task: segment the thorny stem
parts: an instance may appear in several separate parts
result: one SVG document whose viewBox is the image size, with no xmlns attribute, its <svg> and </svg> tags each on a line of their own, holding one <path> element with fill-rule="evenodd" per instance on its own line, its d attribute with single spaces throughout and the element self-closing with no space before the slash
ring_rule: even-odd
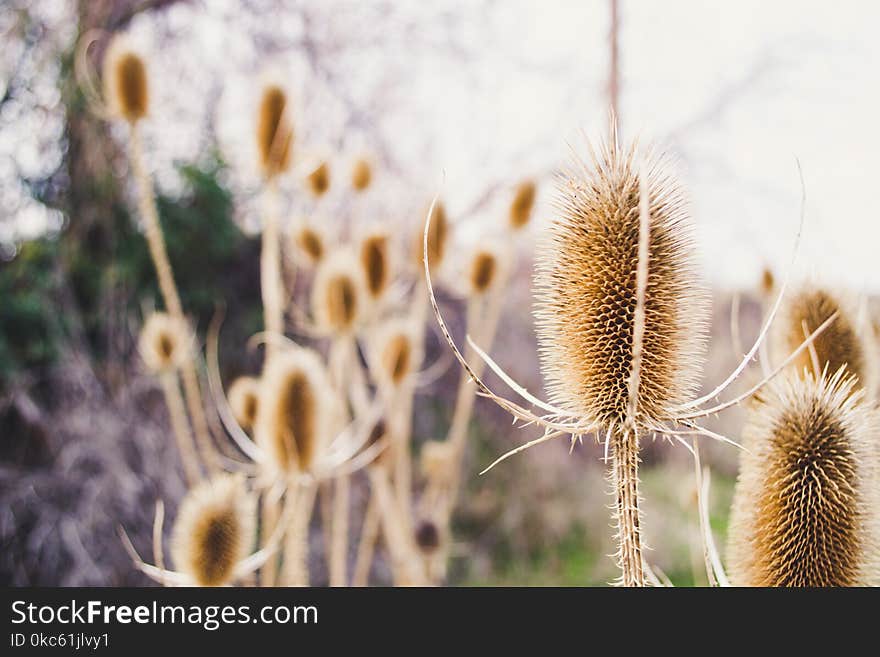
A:
<svg viewBox="0 0 880 657">
<path fill-rule="evenodd" d="M 344 472 L 335 478 L 333 505 L 333 515 L 331 529 L 330 580 L 330 586 L 335 587 L 347 586 L 347 559 L 349 524 L 350 475 Z"/>
<path fill-rule="evenodd" d="M 645 578 L 642 565 L 642 555 L 640 527 L 638 464 L 638 436 L 634 428 L 622 428 L 612 433 L 612 480 L 615 492 L 616 506 L 617 537 L 619 544 L 617 559 L 622 572 L 621 583 L 625 586 L 645 586 Z"/>
<path fill-rule="evenodd" d="M 375 495 L 371 492 L 365 513 L 361 533 L 361 538 L 359 542 L 352 581 L 352 587 L 362 587 L 367 586 L 376 543 L 379 536 L 380 524 L 380 514 Z"/>
<path fill-rule="evenodd" d="M 130 161 L 139 192 L 139 209 L 145 225 L 145 234 L 166 310 L 176 319 L 185 322 L 182 306 L 174 278 L 159 220 L 151 178 L 144 165 L 143 151 L 140 131 L 137 124 L 132 124 L 130 136 Z M 182 376 L 187 407 L 192 421 L 196 439 L 201 456 L 210 474 L 219 471 L 219 461 L 209 434 L 206 416 L 203 407 L 197 373 L 195 367 L 195 353 L 183 363 Z"/>
<path fill-rule="evenodd" d="M 196 485 L 201 478 L 201 474 L 197 455 L 192 440 L 181 394 L 175 372 L 164 372 L 160 376 L 163 391 L 171 422 L 173 432 L 184 469 L 187 481 L 190 486 Z"/>
<path fill-rule="evenodd" d="M 263 194 L 264 203 L 261 257 L 261 290 L 264 309 L 264 324 L 267 334 L 283 335 L 283 300 L 284 292 L 280 269 L 280 242 L 277 206 L 277 183 L 273 177 L 266 182 Z M 276 343 L 270 339 L 265 346 L 267 359 L 276 351 Z"/>
<path fill-rule="evenodd" d="M 308 555 L 308 548 L 309 526 L 314 505 L 317 488 L 314 483 L 302 483 L 289 488 L 287 495 L 296 494 L 295 504 L 285 543 L 283 571 L 282 575 L 283 583 L 288 586 L 309 586 Z"/>
</svg>

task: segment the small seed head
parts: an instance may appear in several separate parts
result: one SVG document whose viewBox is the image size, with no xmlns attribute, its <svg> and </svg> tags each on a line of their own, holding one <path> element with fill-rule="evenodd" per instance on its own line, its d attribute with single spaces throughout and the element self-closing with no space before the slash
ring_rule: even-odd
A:
<svg viewBox="0 0 880 657">
<path fill-rule="evenodd" d="M 188 327 L 185 321 L 177 319 L 165 312 L 153 312 L 147 319 L 141 331 L 139 338 L 139 350 L 142 358 L 147 367 L 151 372 L 156 373 L 171 371 L 179 368 L 189 356 L 192 338 Z"/>
<path fill-rule="evenodd" d="M 246 431 L 252 430 L 256 420 L 259 403 L 259 379 L 249 376 L 243 376 L 236 379 L 229 388 L 228 396 L 231 409 L 238 424 Z"/>
<path fill-rule="evenodd" d="M 264 89 L 259 108 L 256 136 L 261 167 L 265 176 L 271 178 L 288 170 L 291 159 L 291 149 L 293 138 L 293 131 L 288 118 L 288 102 L 286 92 L 279 85 L 269 85 Z"/>
<path fill-rule="evenodd" d="M 534 182 L 529 179 L 520 183 L 516 190 L 513 200 L 510 207 L 509 218 L 509 224 L 512 229 L 519 230 L 526 226 L 530 221 L 536 193 L 536 187 Z"/>
<path fill-rule="evenodd" d="M 112 114 L 133 124 L 146 116 L 149 105 L 149 90 L 146 66 L 143 58 L 132 49 L 125 38 L 116 35 L 111 42 L 105 55 L 103 69 L 103 79 L 105 99 Z"/>
</svg>

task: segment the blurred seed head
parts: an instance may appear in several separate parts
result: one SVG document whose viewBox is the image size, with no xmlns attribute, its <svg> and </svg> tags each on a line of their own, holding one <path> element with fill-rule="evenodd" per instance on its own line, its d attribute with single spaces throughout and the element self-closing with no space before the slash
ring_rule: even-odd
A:
<svg viewBox="0 0 880 657">
<path fill-rule="evenodd" d="M 189 576 L 200 586 L 219 586 L 231 583 L 236 566 L 247 556 L 254 536 L 255 526 L 253 501 L 244 484 L 243 477 L 234 475 L 220 475 L 193 488 L 182 501 L 172 533 L 171 552 L 175 568 Z"/>
<path fill-rule="evenodd" d="M 768 298 L 775 292 L 775 277 L 772 271 L 769 267 L 765 266 L 762 271 L 760 286 L 761 293 L 764 298 Z"/>
<path fill-rule="evenodd" d="M 288 116 L 288 99 L 284 90 L 280 85 L 270 84 L 264 88 L 259 107 L 256 134 L 260 163 L 263 173 L 268 179 L 288 170 L 291 158 L 291 149 L 293 138 L 293 131 Z"/>
<path fill-rule="evenodd" d="M 517 230 L 521 229 L 527 225 L 531 218 L 536 192 L 536 187 L 534 182 L 530 180 L 525 180 L 518 185 L 509 212 L 509 224 L 512 229 Z"/>
<path fill-rule="evenodd" d="M 374 339 L 375 344 L 376 362 L 374 376 L 383 384 L 393 387 L 400 386 L 421 364 L 422 356 L 419 345 L 417 328 L 414 322 L 405 318 L 398 318 L 386 321 L 377 328 Z"/>
<path fill-rule="evenodd" d="M 337 334 L 345 334 L 356 330 L 363 313 L 366 297 L 363 274 L 351 252 L 343 248 L 331 254 L 321 263 L 316 273 L 311 294 L 312 311 L 319 326 Z"/>
<path fill-rule="evenodd" d="M 259 402 L 259 394 L 260 384 L 259 379 L 249 376 L 243 376 L 236 379 L 229 388 L 228 395 L 229 403 L 236 421 L 246 431 L 250 431 L 255 424 Z"/>
<path fill-rule="evenodd" d="M 537 254 L 536 291 L 536 325 L 543 371 L 553 403 L 606 428 L 625 419 L 628 402 L 628 381 L 631 372 L 638 254 L 640 187 L 635 145 L 622 151 L 615 136 L 585 163 L 576 163 L 560 180 L 557 214 Z M 646 319 L 641 377 L 637 402 L 641 419 L 657 421 L 668 418 L 670 408 L 689 400 L 697 388 L 705 351 L 709 313 L 708 297 L 697 276 L 694 245 L 683 191 L 670 175 L 668 161 L 651 153 L 641 155 L 647 176 L 650 218 L 649 273 L 646 295 Z"/>
<path fill-rule="evenodd" d="M 315 197 L 321 197 L 329 190 L 330 184 L 330 171 L 328 162 L 322 162 L 308 174 L 306 180 L 308 188 Z"/>
<path fill-rule="evenodd" d="M 820 372 L 812 374 L 818 376 L 827 363 L 829 373 L 834 373 L 844 364 L 848 372 L 856 377 L 858 387 L 873 390 L 874 383 L 872 358 L 867 357 L 872 350 L 871 345 L 859 331 L 857 325 L 857 310 L 855 302 L 846 295 L 810 285 L 805 285 L 788 296 L 774 325 L 772 337 L 776 360 L 782 360 L 801 345 L 808 335 L 836 312 L 839 316 L 811 343 L 819 360 Z M 802 376 L 813 370 L 810 351 L 805 349 L 792 365 L 792 369 Z"/>
<path fill-rule="evenodd" d="M 854 380 L 839 370 L 834 376 L 817 381 L 810 374 L 803 379 L 791 375 L 769 385 L 762 403 L 753 405 L 743 435 L 745 451 L 741 452 L 741 467 L 735 493 L 730 525 L 728 554 L 730 578 L 735 585 L 772 586 L 848 586 L 877 583 L 880 578 L 878 543 L 878 453 L 876 449 L 877 414 L 863 403 L 862 391 L 854 391 Z"/>
<path fill-rule="evenodd" d="M 139 338 L 139 351 L 144 362 L 149 370 L 154 373 L 160 373 L 178 369 L 190 355 L 192 338 L 189 328 L 184 320 L 178 319 L 167 313 L 158 311 L 150 314 L 143 326 Z"/>
<path fill-rule="evenodd" d="M 490 238 L 486 238 L 485 242 L 473 252 L 468 263 L 467 276 L 467 294 L 475 296 L 483 295 L 497 287 L 509 265 L 509 255 Z"/>
<path fill-rule="evenodd" d="M 360 245 L 360 263 L 363 270 L 367 293 L 374 300 L 380 298 L 387 288 L 391 280 L 389 237 L 385 231 L 375 231 L 365 236 Z"/>
<path fill-rule="evenodd" d="M 440 533 L 436 523 L 429 519 L 422 519 L 418 524 L 415 530 L 415 540 L 418 547 L 422 553 L 429 554 L 434 552 L 440 546 Z"/>
<path fill-rule="evenodd" d="M 302 226 L 293 233 L 293 239 L 294 243 L 298 249 L 305 257 L 308 264 L 314 266 L 320 263 L 326 251 L 326 247 L 324 237 L 320 231 L 310 226 Z"/>
<path fill-rule="evenodd" d="M 130 45 L 124 37 L 116 35 L 112 40 L 105 54 L 102 74 L 105 100 L 112 114 L 133 124 L 147 115 L 149 104 L 149 92 L 148 79 L 145 61 Z"/>
<path fill-rule="evenodd" d="M 317 353 L 309 349 L 297 348 L 274 354 L 267 363 L 260 385 L 260 393 L 255 428 L 255 440 L 269 455 L 274 466 L 282 473 L 311 472 L 318 456 L 326 443 L 331 425 L 334 395 L 323 363 Z"/>
<path fill-rule="evenodd" d="M 366 190 L 370 185 L 372 178 L 372 171 L 369 163 L 365 158 L 360 158 L 355 163 L 352 170 L 351 181 L 353 189 L 359 192 Z"/>
</svg>

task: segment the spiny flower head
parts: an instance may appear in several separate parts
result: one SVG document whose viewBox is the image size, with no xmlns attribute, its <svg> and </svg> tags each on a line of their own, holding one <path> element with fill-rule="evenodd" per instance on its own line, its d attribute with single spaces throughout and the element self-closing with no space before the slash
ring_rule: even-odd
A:
<svg viewBox="0 0 880 657">
<path fill-rule="evenodd" d="M 259 379 L 251 376 L 242 376 L 234 380 L 228 391 L 229 403 L 236 421 L 246 431 L 252 429 L 256 420 L 259 403 Z"/>
<path fill-rule="evenodd" d="M 309 349 L 299 347 L 274 354 L 267 363 L 261 380 L 254 439 L 260 447 L 266 451 L 276 469 L 283 473 L 302 473 L 312 471 L 317 457 L 325 446 L 331 430 L 334 394 L 324 365 L 317 353 Z"/>
<path fill-rule="evenodd" d="M 322 262 L 315 275 L 311 297 L 312 311 L 319 326 L 323 329 L 339 334 L 350 333 L 357 328 L 363 313 L 366 299 L 363 273 L 357 265 L 357 261 L 347 249 L 340 249 L 331 254 Z"/>
<path fill-rule="evenodd" d="M 326 243 L 324 233 L 312 225 L 303 225 L 293 232 L 293 239 L 294 243 L 300 252 L 305 256 L 307 263 L 313 266 L 318 264 L 324 257 L 326 250 Z"/>
<path fill-rule="evenodd" d="M 509 224 L 512 229 L 519 230 L 526 226 L 529 222 L 532 214 L 536 192 L 536 187 L 534 182 L 529 179 L 520 183 L 516 189 L 514 197 L 509 210 Z"/>
<path fill-rule="evenodd" d="M 290 166 L 293 131 L 288 118 L 288 101 L 286 93 L 282 87 L 271 83 L 263 91 L 259 107 L 256 135 L 260 164 L 264 174 L 268 179 L 286 171 Z"/>
<path fill-rule="evenodd" d="M 189 356 L 191 347 L 192 337 L 186 322 L 167 313 L 158 311 L 150 314 L 143 326 L 139 338 L 139 353 L 150 371 L 156 373 L 171 371 L 179 368 Z"/>
<path fill-rule="evenodd" d="M 330 184 L 330 170 L 329 165 L 326 161 L 322 161 L 308 174 L 306 179 L 307 185 L 312 194 L 317 197 L 321 197 L 329 190 Z"/>
<path fill-rule="evenodd" d="M 103 72 L 104 97 L 112 114 L 133 124 L 147 115 L 149 104 L 149 90 L 146 66 L 143 58 L 132 48 L 124 37 L 117 35 L 112 40 L 104 57 Z"/>
<path fill-rule="evenodd" d="M 221 586 L 232 582 L 236 567 L 248 554 L 253 538 L 255 527 L 253 500 L 245 487 L 243 477 L 234 475 L 221 475 L 197 485 L 188 493 L 181 504 L 172 534 L 172 558 L 176 568 L 190 577 L 199 586 Z"/>
<path fill-rule="evenodd" d="M 381 382 L 392 387 L 396 387 L 402 384 L 420 366 L 422 357 L 419 345 L 417 325 L 408 318 L 394 318 L 386 321 L 376 329 L 376 333 L 373 339 L 375 355 L 374 376 Z"/>
<path fill-rule="evenodd" d="M 366 285 L 366 290 L 371 299 L 375 300 L 379 299 L 388 287 L 391 281 L 391 266 L 390 259 L 391 255 L 389 246 L 390 238 L 387 232 L 383 229 L 369 231 L 360 242 L 359 258 Z"/>
<path fill-rule="evenodd" d="M 502 249 L 493 244 L 490 239 L 473 251 L 469 261 L 467 271 L 467 293 L 474 296 L 484 295 L 496 287 L 503 278 L 503 274 L 507 269 L 509 257 Z"/>
<path fill-rule="evenodd" d="M 360 158 L 355 163 L 352 170 L 351 180 L 352 186 L 356 191 L 360 192 L 366 190 L 370 185 L 372 178 L 372 171 L 369 162 L 364 158 Z"/>
<path fill-rule="evenodd" d="M 592 153 L 592 163 L 577 163 L 561 180 L 556 216 L 537 256 L 536 287 L 536 326 L 547 389 L 555 404 L 605 428 L 625 420 L 628 403 L 628 385 L 632 363 L 639 234 L 640 175 L 634 145 L 624 152 L 614 136 L 598 153 Z M 696 389 L 704 353 L 708 321 L 708 297 L 698 280 L 689 216 L 681 187 L 668 174 L 666 159 L 642 154 L 648 195 L 650 235 L 642 363 L 636 410 L 642 421 L 655 422 L 669 418 L 669 409 L 690 399 Z"/>
<path fill-rule="evenodd" d="M 855 376 L 858 386 L 873 391 L 873 362 L 871 344 L 866 340 L 857 327 L 857 310 L 853 301 L 845 295 L 810 285 L 805 285 L 788 296 L 781 310 L 773 331 L 774 353 L 777 359 L 783 359 L 800 346 L 808 336 L 835 313 L 839 313 L 837 317 L 812 343 L 821 372 L 827 366 L 830 373 L 836 372 L 844 364 L 848 372 Z M 791 366 L 800 375 L 813 370 L 811 350 L 804 350 Z"/>
<path fill-rule="evenodd" d="M 878 454 L 876 449 L 877 415 L 863 403 L 863 391 L 854 391 L 854 380 L 842 369 L 829 378 L 797 377 L 790 375 L 770 384 L 759 403 L 753 406 L 744 434 L 744 448 L 731 518 L 728 555 L 732 582 L 737 585 L 818 587 L 875 584 L 880 577 L 878 554 Z"/>
</svg>

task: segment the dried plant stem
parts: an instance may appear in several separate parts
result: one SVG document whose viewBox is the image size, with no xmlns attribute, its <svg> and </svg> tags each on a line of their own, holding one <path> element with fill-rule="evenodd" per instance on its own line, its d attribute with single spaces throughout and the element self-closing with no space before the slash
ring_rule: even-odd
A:
<svg viewBox="0 0 880 657">
<path fill-rule="evenodd" d="M 182 397 L 175 372 L 171 371 L 161 374 L 160 379 L 174 434 L 188 484 L 192 486 L 198 483 L 201 478 L 201 473 L 197 455 L 193 443 Z"/>
<path fill-rule="evenodd" d="M 144 163 L 141 135 L 137 122 L 131 126 L 130 141 L 130 160 L 139 193 L 139 210 L 145 225 L 145 234 L 166 309 L 174 317 L 182 321 L 186 321 L 167 251 L 159 220 L 152 181 Z M 219 460 L 210 437 L 195 365 L 195 354 L 187 359 L 182 368 L 182 376 L 187 407 L 191 418 L 200 455 L 211 474 L 219 471 Z"/>
<path fill-rule="evenodd" d="M 622 573 L 621 583 L 625 586 L 645 586 L 645 580 L 642 564 L 638 479 L 638 437 L 635 429 L 622 429 L 612 432 L 612 479 L 616 500 L 616 514 L 618 546 L 618 560 Z"/>
<path fill-rule="evenodd" d="M 272 487 L 268 487 L 263 494 L 261 501 L 261 547 L 266 547 L 268 541 L 275 530 L 280 513 L 279 501 L 272 491 Z M 259 576 L 261 586 L 273 586 L 277 583 L 278 569 L 278 558 L 269 558 L 260 570 Z"/>
<path fill-rule="evenodd" d="M 347 582 L 347 562 L 349 523 L 350 476 L 345 473 L 339 475 L 335 478 L 333 507 L 333 517 L 331 527 L 330 580 L 330 586 L 337 587 L 345 586 Z"/>
<path fill-rule="evenodd" d="M 288 586 L 309 586 L 310 580 L 309 576 L 308 563 L 309 526 L 315 500 L 317 488 L 313 483 L 301 483 L 296 487 L 288 490 L 288 495 L 296 494 L 295 505 L 285 541 L 284 560 L 282 578 L 284 584 Z"/>
<path fill-rule="evenodd" d="M 284 285 L 281 277 L 280 258 L 280 229 L 278 215 L 278 192 L 275 177 L 266 181 L 263 193 L 263 221 L 261 259 L 261 288 L 264 311 L 264 325 L 267 333 L 279 336 L 284 334 L 284 313 L 283 309 Z M 277 348 L 277 341 L 269 340 L 265 344 L 267 360 Z"/>
<path fill-rule="evenodd" d="M 371 492 L 364 516 L 354 569 L 352 581 L 352 587 L 363 587 L 368 585 L 370 572 L 376 545 L 379 536 L 380 524 L 380 518 L 379 509 L 375 497 Z"/>
<path fill-rule="evenodd" d="M 411 535 L 406 532 L 400 521 L 401 513 L 396 507 L 396 503 L 386 471 L 380 466 L 370 467 L 368 472 L 373 493 L 379 506 L 382 527 L 390 555 L 396 584 L 406 586 L 413 586 L 424 585 L 426 581 L 420 561 L 416 555 L 416 549 Z"/>
</svg>

